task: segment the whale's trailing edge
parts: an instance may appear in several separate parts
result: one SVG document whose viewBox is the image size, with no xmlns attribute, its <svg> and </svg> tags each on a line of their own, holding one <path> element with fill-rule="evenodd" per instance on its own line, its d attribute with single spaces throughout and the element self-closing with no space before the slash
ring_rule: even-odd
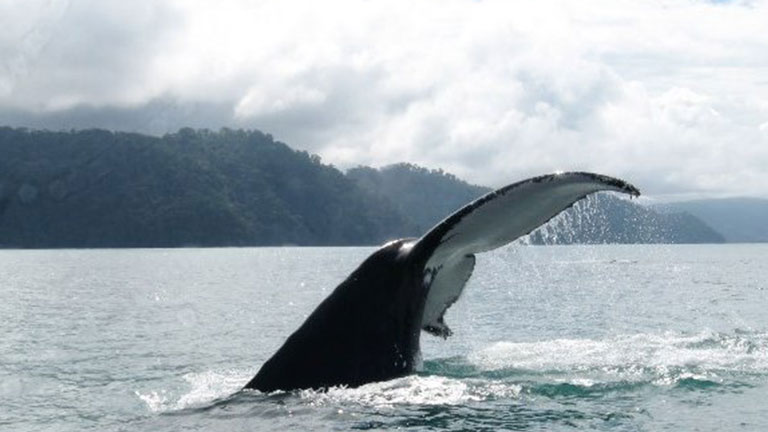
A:
<svg viewBox="0 0 768 432">
<path fill-rule="evenodd" d="M 445 219 L 418 240 L 400 240 L 388 243 L 369 257 L 323 301 L 245 387 L 265 391 L 322 388 L 339 385 L 355 386 L 402 376 L 412 372 L 419 353 L 420 329 L 445 338 L 452 333 L 442 318 L 445 312 L 459 297 L 474 268 L 475 254 L 498 248 L 530 232 L 589 194 L 601 191 L 611 191 L 639 196 L 639 189 L 621 180 L 593 173 L 571 172 L 540 176 L 509 185 L 488 194 L 465 206 Z"/>
</svg>

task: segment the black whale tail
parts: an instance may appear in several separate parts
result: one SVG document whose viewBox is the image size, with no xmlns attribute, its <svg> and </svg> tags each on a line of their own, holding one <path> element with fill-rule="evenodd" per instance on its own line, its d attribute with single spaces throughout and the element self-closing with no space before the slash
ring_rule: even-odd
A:
<svg viewBox="0 0 768 432">
<path fill-rule="evenodd" d="M 498 248 L 530 232 L 589 194 L 601 191 L 612 191 L 637 196 L 639 189 L 621 180 L 593 173 L 571 172 L 540 176 L 509 185 L 488 194 L 465 206 L 442 221 L 417 241 L 401 240 L 386 244 L 368 258 L 328 296 L 267 362 L 245 387 L 266 392 L 345 385 L 352 386 L 399 377 L 412 372 L 419 354 L 420 329 L 447 338 L 451 333 L 444 319 L 445 312 L 459 297 L 474 268 L 475 254 Z"/>
</svg>

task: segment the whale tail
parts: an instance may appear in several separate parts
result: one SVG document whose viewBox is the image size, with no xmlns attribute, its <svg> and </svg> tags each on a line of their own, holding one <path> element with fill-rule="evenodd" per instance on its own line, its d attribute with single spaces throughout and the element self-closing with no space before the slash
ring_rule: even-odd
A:
<svg viewBox="0 0 768 432">
<path fill-rule="evenodd" d="M 570 172 L 539 176 L 506 186 L 483 196 L 450 215 L 418 240 L 412 253 L 424 260 L 425 273 L 431 282 L 422 321 L 422 328 L 429 333 L 446 338 L 452 333 L 444 321 L 444 313 L 459 297 L 474 268 L 474 254 L 492 250 L 507 244 L 529 233 L 588 195 L 600 191 L 613 191 L 639 197 L 639 190 L 625 181 L 602 175 L 583 172 Z"/>
<path fill-rule="evenodd" d="M 319 305 L 245 387 L 265 391 L 321 388 L 339 385 L 356 386 L 375 381 L 391 379 L 412 372 L 417 361 L 421 329 L 438 336 L 447 337 L 452 333 L 444 321 L 445 311 L 458 299 L 474 268 L 475 254 L 500 247 L 528 233 L 589 194 L 600 191 L 613 191 L 638 196 L 640 191 L 619 179 L 588 173 L 574 172 L 541 176 L 515 183 L 492 192 L 458 210 L 417 240 L 401 240 L 388 243 L 371 255 Z"/>
</svg>

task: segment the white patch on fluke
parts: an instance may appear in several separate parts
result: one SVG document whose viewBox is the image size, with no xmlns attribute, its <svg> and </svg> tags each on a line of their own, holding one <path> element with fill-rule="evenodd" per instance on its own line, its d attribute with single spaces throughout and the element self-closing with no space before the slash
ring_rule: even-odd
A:
<svg viewBox="0 0 768 432">
<path fill-rule="evenodd" d="M 422 319 L 422 328 L 438 329 L 445 338 L 452 333 L 443 320 L 444 313 L 460 296 L 474 268 L 475 260 L 474 255 L 460 257 L 446 263 L 439 269 L 427 269 L 426 273 L 434 276 L 429 291 Z"/>
</svg>

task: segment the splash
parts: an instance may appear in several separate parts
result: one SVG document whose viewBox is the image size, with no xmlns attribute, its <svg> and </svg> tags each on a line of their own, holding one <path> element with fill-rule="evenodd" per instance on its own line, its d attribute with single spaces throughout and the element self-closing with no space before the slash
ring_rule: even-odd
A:
<svg viewBox="0 0 768 432">
<path fill-rule="evenodd" d="M 660 214 L 644 206 L 631 203 L 629 198 L 609 193 L 591 195 L 576 203 L 570 208 L 562 212 L 544 225 L 518 240 L 518 244 L 535 244 L 544 245 L 567 244 L 651 243 L 677 243 L 684 239 L 679 237 L 681 230 L 686 231 L 680 226 L 677 215 Z"/>
<path fill-rule="evenodd" d="M 414 375 L 389 381 L 368 384 L 357 388 L 334 387 L 324 392 L 310 390 L 300 391 L 300 397 L 308 401 L 315 406 L 342 404 L 354 404 L 379 408 L 392 408 L 398 405 L 418 405 L 422 406 L 441 405 L 460 405 L 495 398 L 516 398 L 522 390 L 522 386 L 499 383 L 489 383 L 478 380 L 465 380 L 436 376 L 418 376 Z"/>
<path fill-rule="evenodd" d="M 242 371 L 231 370 L 222 372 L 209 371 L 201 373 L 192 373 L 184 376 L 185 381 L 190 385 L 191 389 L 188 393 L 184 394 L 175 404 L 175 409 L 180 409 L 197 406 L 201 406 L 209 403 L 215 400 L 232 394 L 242 388 L 244 381 L 244 376 L 246 381 L 253 374 L 251 370 L 246 373 Z"/>
<path fill-rule="evenodd" d="M 158 391 L 151 391 L 146 393 L 142 393 L 138 391 L 134 392 L 137 397 L 145 403 L 150 412 L 160 412 L 164 411 L 168 409 L 169 400 L 169 396 L 165 390 Z"/>
<path fill-rule="evenodd" d="M 159 413 L 206 406 L 217 400 L 231 395 L 241 389 L 244 383 L 253 374 L 252 370 L 227 370 L 223 371 L 209 371 L 198 373 L 190 373 L 183 376 L 184 384 L 181 388 L 171 389 L 152 390 L 144 392 L 134 391 L 135 395 L 144 403 L 151 412 Z"/>
</svg>

